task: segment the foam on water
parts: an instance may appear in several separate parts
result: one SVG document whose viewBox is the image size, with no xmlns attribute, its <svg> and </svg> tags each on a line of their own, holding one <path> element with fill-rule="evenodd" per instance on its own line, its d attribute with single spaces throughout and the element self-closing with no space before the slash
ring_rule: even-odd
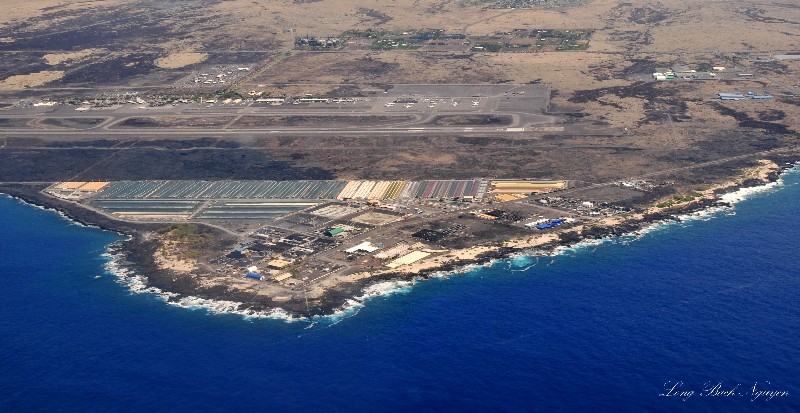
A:
<svg viewBox="0 0 800 413">
<path fill-rule="evenodd" d="M 41 210 L 55 213 L 61 217 L 71 225 L 73 225 L 85 228 L 89 228 L 98 229 L 102 230 L 107 231 L 107 230 L 96 225 L 88 225 L 73 219 L 68 215 L 62 211 L 54 208 L 42 206 L 37 204 L 31 203 L 19 197 L 14 196 L 6 194 L 0 193 L 2 195 L 15 200 L 21 203 L 34 208 Z"/>
<path fill-rule="evenodd" d="M 428 275 L 428 278 L 433 279 L 448 279 L 454 276 L 468 275 L 474 273 L 483 268 L 487 268 L 492 266 L 501 260 L 493 259 L 483 264 L 471 264 L 465 265 L 456 269 L 447 271 L 437 271 Z"/>
<path fill-rule="evenodd" d="M 154 287 L 148 285 L 146 277 L 135 273 L 124 265 L 122 253 L 118 251 L 122 243 L 111 244 L 103 255 L 106 259 L 105 268 L 108 273 L 116 277 L 118 283 L 136 294 L 146 293 L 155 296 L 170 305 L 193 310 L 204 310 L 212 314 L 230 314 L 242 316 L 246 319 L 275 319 L 287 322 L 305 322 L 310 319 L 293 315 L 281 308 L 273 308 L 266 310 L 254 310 L 247 308 L 242 309 L 244 303 L 226 300 L 215 300 L 192 296 L 183 296 Z M 408 293 L 419 278 L 409 280 L 392 280 L 379 282 L 365 287 L 361 294 L 346 301 L 341 308 L 329 315 L 311 317 L 314 322 L 324 321 L 330 323 L 337 323 L 343 319 L 357 314 L 369 299 L 401 293 Z"/>
<path fill-rule="evenodd" d="M 133 293 L 137 294 L 148 293 L 160 299 L 170 305 L 193 310 L 205 310 L 212 314 L 234 314 L 249 318 L 267 318 L 283 320 L 289 322 L 299 320 L 282 309 L 278 308 L 262 311 L 247 309 L 239 309 L 244 305 L 239 302 L 224 300 L 214 300 L 193 296 L 183 296 L 154 287 L 148 285 L 146 277 L 135 273 L 123 264 L 123 254 L 118 251 L 121 242 L 110 245 L 103 255 L 108 259 L 104 265 L 107 273 L 116 277 L 118 283 L 124 286 Z"/>
<path fill-rule="evenodd" d="M 516 267 L 516 268 L 525 267 L 531 265 L 534 261 L 534 257 L 526 255 L 520 255 L 509 258 L 511 268 Z"/>
<path fill-rule="evenodd" d="M 722 216 L 731 216 L 735 215 L 734 209 L 736 204 L 756 196 L 771 193 L 779 189 L 785 185 L 784 174 L 775 181 L 758 186 L 741 188 L 719 196 L 718 199 L 730 206 L 715 206 L 689 213 L 677 215 L 675 221 L 664 221 L 651 223 L 636 231 L 618 236 L 610 236 L 598 239 L 588 239 L 569 246 L 557 246 L 551 251 L 544 251 L 544 255 L 555 257 L 578 253 L 591 247 L 595 248 L 600 245 L 608 242 L 626 244 L 639 240 L 646 236 L 677 226 L 684 226 L 693 221 L 705 221 Z M 541 250 L 533 249 L 513 257 L 509 267 L 514 266 L 513 262 L 521 257 L 534 257 L 543 255 Z M 800 173 L 800 167 L 796 166 L 785 173 Z"/>
<path fill-rule="evenodd" d="M 678 225 L 685 225 L 691 221 L 712 219 L 724 213 L 730 215 L 735 204 L 761 194 L 769 193 L 785 185 L 782 177 L 777 181 L 754 187 L 741 188 L 719 196 L 719 200 L 730 205 L 710 207 L 703 210 L 677 216 L 677 221 L 656 222 L 629 234 L 598 239 L 588 239 L 569 246 L 559 246 L 551 250 L 532 249 L 505 259 L 493 259 L 482 265 L 474 264 L 465 266 L 453 271 L 442 271 L 431 274 L 429 278 L 448 278 L 452 276 L 470 274 L 481 268 L 493 266 L 504 262 L 512 272 L 525 272 L 539 264 L 540 257 L 544 256 L 552 258 L 549 265 L 554 263 L 555 257 L 573 255 L 599 246 L 608 242 L 627 244 L 659 231 Z M 309 321 L 309 319 L 295 316 L 280 308 L 259 311 L 245 308 L 243 303 L 225 300 L 214 300 L 193 296 L 183 296 L 148 285 L 146 277 L 134 273 L 123 264 L 123 254 L 119 251 L 123 242 L 117 242 L 108 246 L 107 251 L 103 255 L 107 260 L 104 266 L 107 272 L 115 277 L 118 283 L 125 286 L 133 293 L 147 293 L 159 298 L 167 304 L 187 309 L 207 311 L 211 314 L 232 314 L 239 315 L 246 319 L 276 319 L 288 322 Z M 409 292 L 422 277 L 416 277 L 409 280 L 393 280 L 377 282 L 364 288 L 361 294 L 348 300 L 331 315 L 311 317 L 312 323 L 321 322 L 332 325 L 357 314 L 370 299 Z M 19 201 L 40 209 L 55 212 L 72 224 L 86 227 L 99 228 L 82 224 L 72 219 L 61 211 L 28 203 L 21 199 L 13 197 Z M 798 172 L 796 167 L 787 172 Z"/>
<path fill-rule="evenodd" d="M 367 286 L 362 290 L 362 294 L 346 301 L 344 305 L 330 315 L 312 317 L 313 322 L 325 322 L 331 324 L 336 324 L 345 319 L 356 315 L 365 305 L 368 300 L 380 297 L 385 297 L 396 294 L 405 294 L 410 292 L 412 288 L 421 278 L 416 277 L 410 280 L 393 280 L 383 281 Z"/>
<path fill-rule="evenodd" d="M 382 294 L 403 294 L 409 285 L 376 285 L 368 302 L 351 301 L 357 308 L 334 317 L 290 323 L 239 316 L 218 316 L 166 305 L 148 293 L 132 295 L 103 271 L 99 256 L 116 236 L 76 228 L 40 211 L 22 211 L 26 222 L 9 226 L 6 246 L 30 240 L 16 260 L 5 260 L 5 330 L 10 335 L 0 359 L 7 360 L 1 388 L 11 389 L 0 402 L 1 411 L 114 411 L 122 404 L 131 410 L 214 411 L 305 411 L 344 410 L 367 413 L 379 405 L 389 412 L 424 406 L 442 410 L 586 411 L 600 405 L 609 411 L 800 411 L 796 397 L 758 401 L 697 397 L 684 401 L 658 397 L 666 380 L 680 379 L 700 387 L 706 380 L 772 382 L 771 389 L 798 393 L 792 361 L 799 358 L 793 302 L 798 290 L 792 235 L 798 230 L 798 174 L 785 177 L 789 188 L 736 205 L 737 218 L 725 219 L 732 209 L 722 210 L 712 222 L 689 221 L 625 248 L 607 245 L 579 248 L 576 256 L 551 257 L 545 249 L 530 251 L 531 258 L 512 257 L 486 271 L 481 264 L 448 274 L 454 282 L 419 283 L 411 294 L 374 298 Z M 5 222 L 14 223 L 17 203 L 1 198 L 10 213 Z M 527 273 L 509 273 L 506 268 L 522 269 L 536 262 Z M 128 301 L 137 311 L 127 311 L 119 302 Z M 135 278 L 142 290 L 147 280 Z M 107 281 L 90 280 L 99 273 Z M 188 299 L 185 306 L 203 305 Z M 43 265 L 52 256 L 56 265 Z"/>
<path fill-rule="evenodd" d="M 741 188 L 737 190 L 720 196 L 720 199 L 725 202 L 734 203 L 739 202 L 755 195 L 764 193 L 776 188 L 778 186 L 782 185 L 782 181 L 780 180 L 765 185 L 753 187 Z"/>
</svg>

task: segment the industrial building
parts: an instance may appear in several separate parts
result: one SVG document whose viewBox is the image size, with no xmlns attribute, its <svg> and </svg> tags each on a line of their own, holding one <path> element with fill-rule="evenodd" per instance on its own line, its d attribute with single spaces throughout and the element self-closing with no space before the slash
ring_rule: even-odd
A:
<svg viewBox="0 0 800 413">
<path fill-rule="evenodd" d="M 661 69 L 652 74 L 653 78 L 658 81 L 662 81 L 679 79 L 692 80 L 711 80 L 718 79 L 717 75 L 712 71 L 699 71 L 686 66 L 675 65 L 668 70 L 664 69 Z M 723 66 L 720 71 L 724 70 Z M 714 68 L 715 71 L 718 68 Z"/>
<path fill-rule="evenodd" d="M 736 93 L 723 93 L 721 92 L 717 94 L 721 100 L 743 100 L 747 98 L 744 94 Z"/>
<path fill-rule="evenodd" d="M 768 94 L 756 94 L 752 92 L 747 92 L 747 94 L 737 93 L 724 93 L 722 92 L 717 94 L 721 100 L 742 100 L 746 99 L 763 100 L 769 100 L 773 98 L 773 96 Z"/>
<path fill-rule="evenodd" d="M 379 247 L 373 246 L 370 242 L 366 241 L 345 250 L 346 253 L 350 254 L 360 252 L 372 253 L 379 250 Z"/>
<path fill-rule="evenodd" d="M 337 228 L 332 228 L 325 232 L 325 235 L 332 237 L 341 236 L 345 235 L 345 229 L 340 227 L 335 227 Z"/>
</svg>

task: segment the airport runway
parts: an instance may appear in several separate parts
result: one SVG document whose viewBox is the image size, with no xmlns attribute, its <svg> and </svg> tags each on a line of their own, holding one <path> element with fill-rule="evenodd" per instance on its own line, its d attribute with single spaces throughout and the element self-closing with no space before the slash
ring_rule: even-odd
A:
<svg viewBox="0 0 800 413">
<path fill-rule="evenodd" d="M 94 137 L 99 136 L 215 136 L 280 134 L 285 135 L 322 135 L 345 134 L 369 135 L 400 134 L 458 134 L 503 135 L 541 129 L 555 124 L 558 118 L 544 114 L 549 102 L 550 88 L 538 85 L 397 85 L 383 94 L 367 97 L 329 99 L 308 97 L 291 99 L 277 106 L 255 100 L 213 99 L 200 103 L 183 103 L 151 107 L 143 103 L 132 103 L 108 107 L 92 107 L 88 104 L 16 107 L 0 110 L 0 134 L 18 136 Z"/>
</svg>

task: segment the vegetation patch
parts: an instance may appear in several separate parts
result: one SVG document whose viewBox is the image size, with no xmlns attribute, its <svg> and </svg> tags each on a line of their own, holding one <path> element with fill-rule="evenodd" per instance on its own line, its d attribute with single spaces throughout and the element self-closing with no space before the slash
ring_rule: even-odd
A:
<svg viewBox="0 0 800 413">
<path fill-rule="evenodd" d="M 197 225 L 182 223 L 178 224 L 174 224 L 157 230 L 157 233 L 168 239 L 178 241 L 190 245 L 198 245 L 206 242 L 212 239 L 212 234 L 202 232 Z"/>
</svg>

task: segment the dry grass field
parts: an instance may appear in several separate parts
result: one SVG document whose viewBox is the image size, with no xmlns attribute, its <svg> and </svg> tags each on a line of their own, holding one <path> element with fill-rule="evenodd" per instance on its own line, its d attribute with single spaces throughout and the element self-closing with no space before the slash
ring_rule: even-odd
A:
<svg viewBox="0 0 800 413">
<path fill-rule="evenodd" d="M 0 81 L 0 90 L 18 90 L 43 85 L 56 80 L 61 79 L 64 75 L 64 71 L 42 71 L 20 75 L 16 75 L 10 76 Z"/>
<path fill-rule="evenodd" d="M 432 54 L 396 51 L 386 52 L 360 52 L 336 53 L 299 53 L 282 61 L 262 77 L 252 81 L 256 83 L 303 83 L 320 84 L 363 83 L 367 84 L 442 83 L 498 83 L 506 80 L 503 70 L 493 63 L 489 56 L 443 56 Z"/>
<path fill-rule="evenodd" d="M 488 1 L 440 0 L 390 1 L 327 0 L 309 1 L 285 0 L 190 0 L 170 4 L 155 0 L 106 0 L 84 1 L 50 0 L 8 0 L 0 17 L 0 52 L 31 53 L 25 69 L 4 62 L 0 76 L 24 75 L 42 70 L 34 65 L 43 60 L 68 74 L 84 65 L 86 58 L 124 60 L 145 52 L 144 65 L 154 69 L 179 70 L 207 60 L 211 63 L 235 63 L 237 52 L 256 52 L 256 59 L 265 62 L 279 53 L 291 50 L 295 36 L 335 36 L 350 29 L 406 30 L 432 28 L 470 35 L 485 35 L 517 29 L 590 29 L 594 31 L 588 52 L 475 54 L 395 52 L 366 54 L 362 52 L 309 56 L 297 52 L 252 83 L 316 83 L 359 82 L 370 83 L 411 82 L 415 83 L 484 82 L 540 80 L 563 92 L 590 87 L 620 85 L 620 79 L 596 77 L 594 71 L 621 69 L 637 54 L 647 54 L 652 60 L 668 62 L 738 52 L 765 53 L 800 50 L 800 5 L 776 1 L 687 0 L 682 2 L 593 0 L 580 7 L 521 9 L 487 9 Z M 47 56 L 35 55 L 37 49 L 47 52 Z"/>
<path fill-rule="evenodd" d="M 125 0 L 98 0 L 82 1 L 60 0 L 3 0 L 3 11 L 0 15 L 0 27 L 11 24 L 26 21 L 36 17 L 51 15 L 61 12 L 70 11 L 80 11 L 86 13 L 91 13 L 94 8 L 111 7 L 124 1 Z"/>
<path fill-rule="evenodd" d="M 800 61 L 769 62 L 771 54 L 800 52 L 800 5 L 784 0 L 687 0 L 676 2 L 649 0 L 590 0 L 585 6 L 524 9 L 488 9 L 488 1 L 454 0 L 375 1 L 341 0 L 187 0 L 173 3 L 159 0 L 98 0 L 94 1 L 12 0 L 0 18 L 0 94 L 4 98 L 19 92 L 44 94 L 74 87 L 104 87 L 106 91 L 124 92 L 128 86 L 174 91 L 176 80 L 214 65 L 248 63 L 255 69 L 232 87 L 243 94 L 257 89 L 272 95 L 330 94 L 340 96 L 395 83 L 540 83 L 552 85 L 551 110 L 582 110 L 581 117 L 562 117 L 560 125 L 589 133 L 532 132 L 495 140 L 477 137 L 345 137 L 254 137 L 256 148 L 300 167 L 328 171 L 337 177 L 399 179 L 496 175 L 578 179 L 615 177 L 623 171 L 641 171 L 753 152 L 791 144 L 800 125 L 800 103 L 792 94 L 800 94 Z M 479 36 L 521 29 L 589 29 L 594 31 L 587 51 L 525 53 L 386 51 L 353 51 L 317 52 L 293 50 L 296 36 L 336 36 L 347 30 L 416 30 L 430 28 L 444 29 L 448 33 Z M 675 65 L 736 67 L 739 72 L 754 72 L 753 80 L 724 80 L 652 82 L 651 72 Z M 774 93 L 771 101 L 719 101 L 717 92 Z M 376 153 L 375 147 L 390 148 Z"/>
<path fill-rule="evenodd" d="M 155 62 L 156 66 L 167 69 L 173 69 L 180 68 L 202 62 L 208 58 L 208 54 L 204 53 L 188 52 L 179 52 L 175 53 L 172 53 L 166 56 L 156 59 Z"/>
</svg>

